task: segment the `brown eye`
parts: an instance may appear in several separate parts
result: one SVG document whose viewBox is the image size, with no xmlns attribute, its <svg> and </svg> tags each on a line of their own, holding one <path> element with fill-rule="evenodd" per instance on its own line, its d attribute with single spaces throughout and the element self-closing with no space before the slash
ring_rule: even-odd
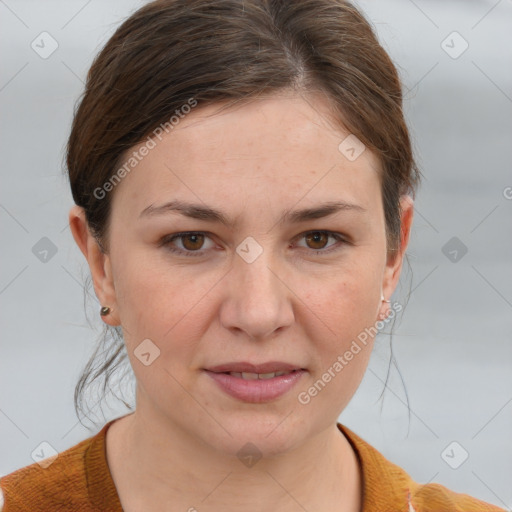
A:
<svg viewBox="0 0 512 512">
<path fill-rule="evenodd" d="M 305 240 L 306 245 L 301 245 L 304 251 L 308 249 L 313 252 L 313 254 L 321 256 L 330 254 L 336 251 L 342 250 L 344 246 L 351 245 L 351 242 L 344 236 L 338 233 L 329 231 L 322 230 L 320 231 L 312 231 L 301 234 L 298 238 Z M 329 239 L 336 241 L 327 246 Z"/>
<path fill-rule="evenodd" d="M 176 254 L 186 256 L 203 256 L 208 247 L 204 248 L 205 243 L 205 239 L 209 239 L 211 238 L 204 233 L 200 232 L 185 232 L 163 237 L 159 245 L 164 247 L 169 251 Z"/>
<path fill-rule="evenodd" d="M 328 242 L 329 234 L 322 232 L 312 232 L 304 236 L 308 243 L 312 243 L 314 245 L 309 247 L 312 249 L 318 250 L 324 248 Z"/>
<path fill-rule="evenodd" d="M 191 250 L 192 251 L 196 250 L 200 250 L 204 242 L 204 235 L 200 234 L 186 234 L 179 237 L 181 238 L 183 247 L 187 250 Z"/>
</svg>

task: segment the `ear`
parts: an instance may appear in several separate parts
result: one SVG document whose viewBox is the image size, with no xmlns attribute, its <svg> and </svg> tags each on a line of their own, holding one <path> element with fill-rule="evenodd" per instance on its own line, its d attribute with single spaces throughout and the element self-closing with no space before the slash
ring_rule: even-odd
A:
<svg viewBox="0 0 512 512">
<path fill-rule="evenodd" d="M 389 300 L 397 285 L 400 277 L 404 256 L 409 242 L 414 212 L 414 203 L 412 198 L 408 195 L 403 195 L 400 200 L 401 218 L 401 241 L 399 250 L 389 255 L 386 265 L 382 285 L 382 292 L 385 299 Z M 382 309 L 387 309 L 387 303 L 383 303 Z"/>
<path fill-rule="evenodd" d="M 102 306 L 110 306 L 111 312 L 107 315 L 101 317 L 104 322 L 112 326 L 120 325 L 119 317 L 117 313 L 117 307 L 115 289 L 112 274 L 111 261 L 109 255 L 103 252 L 94 236 L 90 233 L 83 208 L 76 205 L 71 208 L 69 215 L 69 222 L 71 231 L 75 241 L 88 262 L 94 287 L 95 293 Z"/>
</svg>

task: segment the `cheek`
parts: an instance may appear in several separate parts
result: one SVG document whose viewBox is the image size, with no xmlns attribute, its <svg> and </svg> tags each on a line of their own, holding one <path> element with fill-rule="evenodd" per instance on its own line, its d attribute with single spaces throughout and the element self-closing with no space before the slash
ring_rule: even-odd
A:
<svg viewBox="0 0 512 512">
<path fill-rule="evenodd" d="M 321 282 L 314 279 L 308 280 L 303 287 L 304 291 L 303 295 L 305 307 L 309 308 L 318 318 L 324 326 L 327 332 L 326 343 L 335 349 L 340 347 L 376 321 L 376 301 L 379 285 L 377 280 L 373 274 L 363 269 L 354 268 L 349 272 L 341 272 L 339 278 L 332 276 Z"/>
<path fill-rule="evenodd" d="M 153 262 L 144 259 L 133 250 L 119 250 L 117 254 L 113 254 L 114 282 L 117 306 L 126 344 L 134 346 L 145 338 L 156 339 L 159 325 L 167 320 L 162 314 L 163 310 L 174 311 L 171 301 L 173 297 L 172 288 L 167 281 L 167 275 L 157 271 Z M 164 295 L 164 290 L 169 291 Z"/>
<path fill-rule="evenodd" d="M 314 347 L 315 372 L 301 390 L 302 394 L 298 396 L 299 403 L 311 408 L 311 414 L 325 417 L 334 412 L 343 410 L 348 404 L 359 386 L 366 370 L 373 346 L 373 341 L 371 328 L 375 322 L 375 289 L 370 281 L 365 281 L 362 275 L 345 278 L 324 287 L 322 292 L 318 289 L 308 291 L 306 303 L 308 307 L 310 321 L 306 321 L 307 327 L 307 335 Z"/>
<path fill-rule="evenodd" d="M 338 324 L 343 327 L 343 332 L 339 334 L 354 336 L 363 329 L 375 321 L 375 305 L 377 284 L 368 276 L 354 273 L 353 275 L 347 277 L 345 281 L 336 287 L 330 299 L 332 306 L 333 314 L 337 316 Z"/>
<path fill-rule="evenodd" d="M 169 367 L 179 367 L 178 360 L 183 365 L 188 353 L 193 353 L 195 340 L 201 339 L 204 326 L 198 318 L 206 318 L 209 303 L 207 293 L 218 282 L 218 277 L 206 276 L 200 279 L 184 276 L 183 270 L 178 267 L 165 267 L 157 261 L 149 261 L 134 254 L 129 258 L 119 258 L 116 279 L 116 298 L 126 345 L 132 351 L 144 340 L 148 338 L 160 348 L 160 362 Z"/>
</svg>

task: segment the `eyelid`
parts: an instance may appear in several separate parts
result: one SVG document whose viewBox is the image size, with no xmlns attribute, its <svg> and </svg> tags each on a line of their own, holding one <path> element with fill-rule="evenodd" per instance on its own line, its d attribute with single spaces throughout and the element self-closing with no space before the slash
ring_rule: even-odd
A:
<svg viewBox="0 0 512 512">
<path fill-rule="evenodd" d="M 340 233 L 328 230 L 319 229 L 317 230 L 309 230 L 299 234 L 294 239 L 294 241 L 298 239 L 303 239 L 307 235 L 315 233 L 319 233 L 324 234 L 335 239 L 339 242 L 346 244 L 350 243 L 349 242 L 346 236 Z M 329 249 L 317 249 L 319 250 L 312 249 L 308 250 L 318 253 L 325 253 L 329 252 Z M 328 247 L 335 247 L 336 244 L 334 244 Z"/>
<path fill-rule="evenodd" d="M 165 246 L 170 252 L 175 253 L 187 255 L 201 255 L 208 249 L 202 249 L 195 251 L 186 250 L 178 248 L 170 247 L 170 245 L 174 240 L 183 238 L 189 235 L 203 235 L 207 238 L 212 239 L 211 233 L 204 231 L 188 231 L 171 234 L 164 236 L 160 241 L 158 245 L 160 247 Z"/>
</svg>

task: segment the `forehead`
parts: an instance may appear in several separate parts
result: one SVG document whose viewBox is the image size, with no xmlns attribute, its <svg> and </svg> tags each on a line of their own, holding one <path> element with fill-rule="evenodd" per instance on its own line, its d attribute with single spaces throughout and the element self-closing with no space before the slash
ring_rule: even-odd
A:
<svg viewBox="0 0 512 512">
<path fill-rule="evenodd" d="M 222 204 L 237 202 L 232 191 L 238 190 L 238 197 L 257 198 L 266 204 L 276 201 L 297 202 L 302 196 L 305 202 L 329 199 L 335 201 L 337 192 L 345 200 L 371 207 L 380 191 L 378 158 L 366 148 L 355 160 L 352 153 L 345 153 L 344 140 L 352 141 L 350 132 L 334 122 L 330 105 L 322 96 L 283 95 L 270 96 L 225 109 L 225 103 L 195 107 L 167 132 L 152 140 L 156 143 L 137 163 L 116 188 L 113 202 L 124 203 L 129 200 L 130 208 L 139 212 L 151 203 L 159 203 L 178 198 L 192 198 Z M 132 149 L 127 157 L 136 152 L 141 153 L 142 143 Z"/>
</svg>

